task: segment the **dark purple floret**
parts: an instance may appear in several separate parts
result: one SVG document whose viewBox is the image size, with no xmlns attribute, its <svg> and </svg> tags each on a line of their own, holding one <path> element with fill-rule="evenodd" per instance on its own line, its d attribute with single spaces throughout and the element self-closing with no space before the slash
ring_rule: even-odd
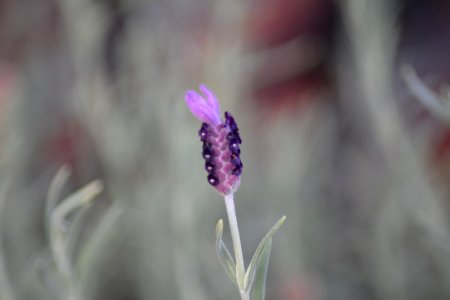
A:
<svg viewBox="0 0 450 300">
<path fill-rule="evenodd" d="M 235 165 L 241 162 L 239 155 L 237 154 L 232 153 L 230 158 L 232 163 L 234 164 L 232 165 Z"/>
<path fill-rule="evenodd" d="M 210 162 L 206 162 L 205 165 L 205 170 L 210 174 L 212 174 L 215 170 L 215 166 L 214 164 Z"/>
<path fill-rule="evenodd" d="M 240 154 L 239 144 L 237 140 L 231 140 L 229 144 L 229 148 L 232 153 L 237 153 L 239 152 Z"/>
<path fill-rule="evenodd" d="M 238 129 L 237 125 L 233 117 L 229 112 L 225 112 L 225 124 L 228 125 L 228 126 L 232 132 L 236 131 L 237 133 Z"/>
<path fill-rule="evenodd" d="M 213 159 L 214 153 L 214 152 L 211 148 L 207 147 L 203 149 L 202 155 L 204 159 L 208 162 L 209 162 Z"/>
<path fill-rule="evenodd" d="M 242 162 L 239 162 L 232 171 L 232 174 L 237 176 L 241 175 L 243 166 Z"/>
<path fill-rule="evenodd" d="M 240 145 L 242 142 L 242 141 L 238 133 L 239 132 L 230 132 L 229 134 L 228 132 L 227 139 L 230 141 L 234 141 L 234 140 L 238 142 Z"/>
<path fill-rule="evenodd" d="M 229 148 L 233 155 L 234 154 L 239 155 L 241 152 L 239 147 L 232 147 L 231 143 Z"/>
<path fill-rule="evenodd" d="M 213 174 L 209 174 L 207 178 L 209 184 L 213 185 L 211 186 L 216 186 L 219 182 L 218 178 L 214 175 Z"/>
<path fill-rule="evenodd" d="M 203 142 L 205 142 L 207 138 L 208 134 L 208 124 L 204 123 L 202 123 L 202 125 L 198 133 L 199 133 L 200 139 Z"/>
<path fill-rule="evenodd" d="M 210 148 L 211 150 L 212 145 L 211 143 L 206 140 L 206 141 L 203 142 L 202 150 L 203 148 L 203 150 L 207 148 Z"/>
</svg>

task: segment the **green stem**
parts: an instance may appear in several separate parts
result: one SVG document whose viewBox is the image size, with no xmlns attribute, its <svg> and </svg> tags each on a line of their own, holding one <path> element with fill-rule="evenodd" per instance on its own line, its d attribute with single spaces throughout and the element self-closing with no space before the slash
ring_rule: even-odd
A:
<svg viewBox="0 0 450 300">
<path fill-rule="evenodd" d="M 245 273 L 245 268 L 242 249 L 236 214 L 233 194 L 229 194 L 224 197 L 228 216 L 235 257 L 236 265 L 236 277 L 238 285 L 240 290 L 241 300 L 249 300 L 249 295 L 245 291 L 244 283 Z"/>
</svg>

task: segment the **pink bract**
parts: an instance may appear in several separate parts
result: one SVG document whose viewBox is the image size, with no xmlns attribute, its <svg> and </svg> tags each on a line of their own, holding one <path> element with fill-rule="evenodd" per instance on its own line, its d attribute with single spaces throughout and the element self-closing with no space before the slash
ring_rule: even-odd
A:
<svg viewBox="0 0 450 300">
<path fill-rule="evenodd" d="M 210 124 L 217 126 L 221 123 L 220 110 L 219 102 L 214 94 L 202 83 L 199 88 L 203 95 L 201 95 L 195 91 L 191 90 L 186 92 L 185 97 L 186 103 L 193 115 L 201 121 Z"/>
</svg>

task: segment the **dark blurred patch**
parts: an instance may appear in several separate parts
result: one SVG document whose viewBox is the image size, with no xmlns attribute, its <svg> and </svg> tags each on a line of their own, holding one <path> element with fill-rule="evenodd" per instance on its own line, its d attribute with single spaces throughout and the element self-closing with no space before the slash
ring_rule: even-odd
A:
<svg viewBox="0 0 450 300">
<path fill-rule="evenodd" d="M 264 56 L 263 61 L 255 73 L 252 96 L 257 102 L 271 111 L 289 109 L 301 103 L 306 103 L 315 97 L 318 92 L 328 87 L 330 83 L 327 65 L 330 61 L 333 51 L 332 39 L 335 20 L 335 9 L 331 1 L 325 0 L 287 0 L 279 1 L 268 0 L 255 3 L 248 17 L 247 28 L 247 34 L 250 48 L 257 53 L 262 52 Z"/>
<path fill-rule="evenodd" d="M 120 56 L 121 47 L 123 44 L 127 15 L 123 7 L 122 1 L 118 0 L 111 0 L 107 1 L 105 0 L 104 3 L 110 16 L 110 25 L 107 32 L 105 36 L 104 49 L 104 55 L 106 74 L 112 80 L 116 79 L 118 72 L 118 64 Z"/>
<path fill-rule="evenodd" d="M 413 66 L 427 85 L 438 93 L 442 87 L 450 84 L 450 61 L 448 57 L 450 50 L 450 1 L 442 0 L 426 1 L 412 0 L 403 2 L 400 18 L 401 30 L 398 58 L 400 64 L 407 64 Z M 402 92 L 405 88 L 403 84 L 399 84 L 399 91 L 402 108 L 414 134 L 416 132 L 422 134 L 426 132 L 430 156 L 430 161 L 443 186 L 448 186 L 450 170 L 450 131 L 447 127 L 432 116 L 410 93 L 406 95 Z"/>
</svg>

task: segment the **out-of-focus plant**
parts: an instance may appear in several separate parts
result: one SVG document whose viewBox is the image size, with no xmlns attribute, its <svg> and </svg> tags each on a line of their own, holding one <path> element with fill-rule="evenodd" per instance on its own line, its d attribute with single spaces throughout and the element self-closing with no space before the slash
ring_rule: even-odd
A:
<svg viewBox="0 0 450 300">
<path fill-rule="evenodd" d="M 93 199 L 103 190 L 103 184 L 99 181 L 94 181 L 80 189 L 63 200 L 62 202 L 58 203 L 61 191 L 70 174 L 67 167 L 62 167 L 56 175 L 50 186 L 46 206 L 46 212 L 47 230 L 51 251 L 57 271 L 63 281 L 64 299 L 74 300 L 81 299 L 81 293 L 77 276 L 75 275 L 74 264 L 72 260 L 74 244 L 81 226 L 81 221 L 83 217 L 85 209 L 88 208 Z"/>
<path fill-rule="evenodd" d="M 50 185 L 47 198 L 45 211 L 46 229 L 49 241 L 51 253 L 53 259 L 55 272 L 50 274 L 56 274 L 55 280 L 62 285 L 57 287 L 63 299 L 72 300 L 84 299 L 82 279 L 95 256 L 95 249 L 99 248 L 100 242 L 109 236 L 107 231 L 116 220 L 121 211 L 113 204 L 94 229 L 82 247 L 78 245 L 80 231 L 82 230 L 85 214 L 92 202 L 103 190 L 103 185 L 101 181 L 96 180 L 84 186 L 61 201 L 60 198 L 62 191 L 70 175 L 70 171 L 67 166 L 63 166 L 56 174 Z M 80 248 L 78 253 L 74 253 L 77 248 Z"/>
<path fill-rule="evenodd" d="M 243 165 L 240 159 L 240 148 L 241 140 L 236 122 L 230 112 L 225 112 L 225 122 L 221 120 L 219 103 L 215 95 L 202 84 L 200 88 L 203 96 L 194 91 L 187 91 L 186 96 L 186 102 L 193 115 L 203 122 L 199 132 L 200 139 L 203 143 L 203 150 L 202 155 L 205 160 L 205 168 L 208 173 L 207 181 L 224 197 L 230 228 L 234 251 L 234 260 L 222 239 L 223 229 L 223 222 L 221 218 L 216 227 L 216 250 L 220 260 L 228 276 L 238 289 L 242 300 L 265 300 L 265 288 L 268 266 L 271 250 L 272 236 L 284 222 L 286 217 L 282 217 L 269 231 L 262 240 L 256 250 L 247 269 L 245 267 L 234 201 L 234 194 L 239 188 Z"/>
<path fill-rule="evenodd" d="M 404 79 L 408 87 L 422 105 L 437 119 L 441 121 L 448 126 L 450 126 L 450 88 L 448 85 L 442 89 L 440 95 L 428 87 L 418 76 L 415 70 L 410 66 L 403 66 L 401 71 Z"/>
</svg>

